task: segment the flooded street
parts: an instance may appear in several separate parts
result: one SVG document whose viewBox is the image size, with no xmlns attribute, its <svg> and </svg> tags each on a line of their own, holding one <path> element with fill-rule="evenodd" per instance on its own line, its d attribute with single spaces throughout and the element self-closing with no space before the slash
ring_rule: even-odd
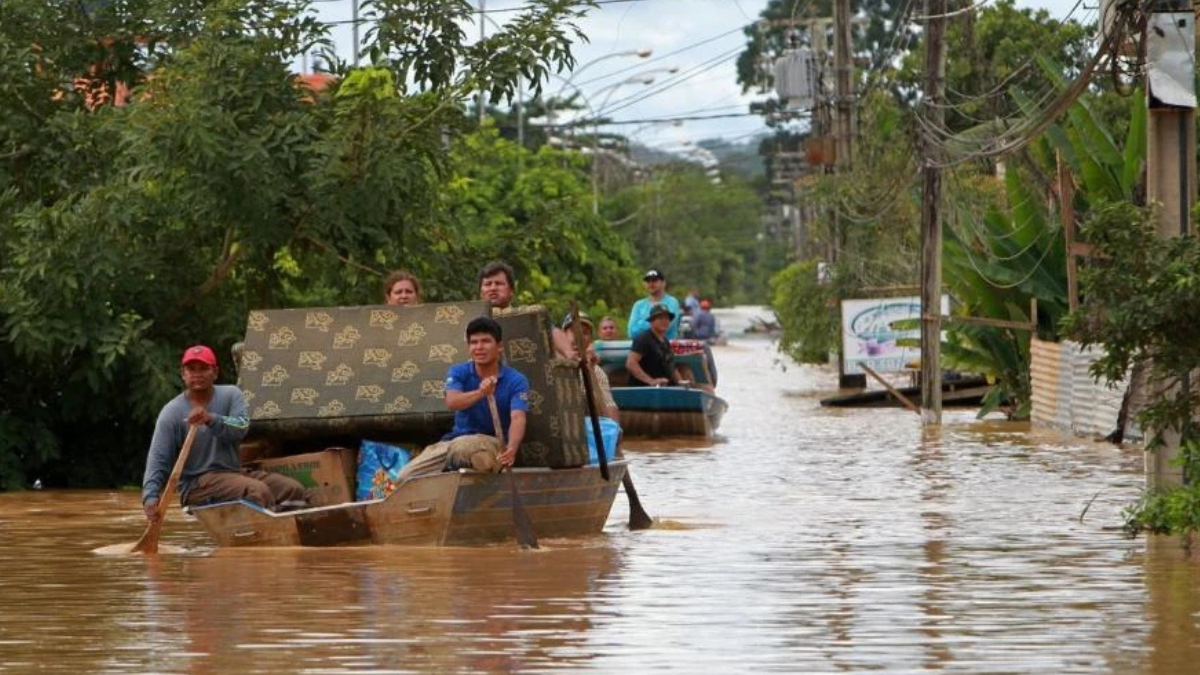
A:
<svg viewBox="0 0 1200 675">
<path fill-rule="evenodd" d="M 94 554 L 99 547 L 136 540 L 144 528 L 136 491 L 0 493 L 0 673 L 510 673 L 514 672 L 679 673 L 1045 673 L 1182 674 L 1200 664 L 1200 562 L 1185 559 L 1176 543 L 1124 538 L 1120 510 L 1136 499 L 1143 483 L 1141 452 L 1029 430 L 1027 426 L 974 419 L 973 411 L 949 410 L 941 430 L 923 430 L 916 415 L 897 409 L 822 409 L 817 399 L 836 382 L 831 370 L 784 364 L 768 339 L 738 338 L 715 350 L 728 412 L 713 442 L 637 440 L 626 449 L 642 504 L 660 522 L 650 531 L 628 532 L 626 498 L 620 493 L 602 538 L 542 541 L 542 550 L 405 548 L 216 550 L 196 522 L 173 509 L 164 528 L 164 554 L 148 557 Z"/>
</svg>

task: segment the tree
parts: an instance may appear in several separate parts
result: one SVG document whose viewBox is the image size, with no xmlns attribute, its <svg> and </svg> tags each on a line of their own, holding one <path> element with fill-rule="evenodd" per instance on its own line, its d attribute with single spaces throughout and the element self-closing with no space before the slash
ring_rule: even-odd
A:
<svg viewBox="0 0 1200 675">
<path fill-rule="evenodd" d="M 587 159 L 582 155 L 545 146 L 533 153 L 499 137 L 493 126 L 456 142 L 452 156 L 454 168 L 443 197 L 448 219 L 462 236 L 456 243 L 464 260 L 500 259 L 512 262 L 521 280 L 519 301 L 543 303 L 556 311 L 565 311 L 572 299 L 584 306 L 619 306 L 627 299 L 629 271 L 633 263 L 627 244 L 602 218 L 592 212 L 590 183 L 586 173 Z M 465 276 L 461 269 L 449 271 L 457 279 L 444 281 L 459 290 L 458 297 L 477 293 L 474 265 Z"/>
<path fill-rule="evenodd" d="M 675 291 L 696 287 L 717 303 L 753 302 L 765 296 L 764 281 L 779 263 L 778 244 L 760 237 L 759 198 L 742 180 L 732 177 L 726 178 L 715 188 L 711 178 L 693 164 L 680 163 L 657 167 L 639 184 L 618 193 L 604 210 L 622 237 L 631 243 L 639 269 L 662 268 Z M 631 289 L 632 294 L 640 294 L 641 288 Z"/>
<path fill-rule="evenodd" d="M 1051 84 L 1042 76 L 1037 57 L 1047 58 L 1060 65 L 1062 74 L 1071 79 L 1078 75 L 1088 59 L 1092 41 L 1089 31 L 1075 20 L 1057 21 L 1044 9 L 1017 8 L 1014 0 L 999 0 L 976 11 L 966 12 L 947 22 L 946 43 L 955 46 L 947 55 L 946 76 L 947 103 L 945 125 L 950 132 L 962 132 L 978 126 L 1022 114 L 1017 102 L 1022 97 L 1041 101 Z M 892 83 L 893 92 L 908 103 L 915 103 L 922 88 L 923 74 L 923 44 L 917 44 L 906 56 Z"/>
<path fill-rule="evenodd" d="M 303 51 L 324 41 L 324 28 L 306 16 L 306 0 L 193 0 L 132 0 L 95 7 L 74 3 L 10 0 L 0 5 L 0 229 L 0 473 L 4 487 L 17 487 L 34 471 L 49 485 L 117 485 L 137 480 L 150 425 L 161 403 L 178 391 L 178 353 L 187 343 L 206 342 L 222 351 L 241 336 L 248 308 L 372 301 L 379 296 L 377 271 L 421 260 L 438 297 L 438 270 L 475 269 L 474 249 L 457 245 L 473 233 L 450 218 L 443 182 L 456 170 L 445 143 L 470 127 L 462 113 L 462 99 L 482 85 L 497 99 L 513 91 L 518 73 L 533 79 L 569 63 L 576 2 L 543 0 L 482 43 L 468 43 L 456 24 L 472 10 L 468 2 L 364 2 L 376 25 L 366 39 L 371 65 L 355 70 L 334 62 L 337 81 L 323 93 L 299 87 L 288 66 Z M 95 91 L 117 92 L 119 82 L 132 88 L 128 107 L 116 107 Z"/>
<path fill-rule="evenodd" d="M 773 85 L 773 61 L 793 45 L 793 34 L 797 39 L 796 45 L 826 51 L 820 40 L 826 37 L 823 32 L 818 36 L 809 33 L 805 22 L 818 17 L 827 19 L 833 16 L 833 0 L 771 0 L 761 13 L 759 22 L 744 27 L 747 43 L 737 62 L 737 80 L 744 94 L 751 91 L 768 93 Z M 874 72 L 890 67 L 892 62 L 902 57 L 915 32 L 900 9 L 885 0 L 851 0 L 850 7 L 857 26 L 852 35 L 854 56 L 862 59 L 868 64 L 864 70 Z"/>
</svg>

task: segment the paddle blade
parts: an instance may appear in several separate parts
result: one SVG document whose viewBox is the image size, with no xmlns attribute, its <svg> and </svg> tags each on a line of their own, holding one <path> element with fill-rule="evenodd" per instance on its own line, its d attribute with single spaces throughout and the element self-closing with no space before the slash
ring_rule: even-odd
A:
<svg viewBox="0 0 1200 675">
<path fill-rule="evenodd" d="M 509 476 L 512 504 L 512 511 L 515 535 L 518 543 L 521 547 L 535 549 L 539 548 L 531 520 L 523 506 L 516 483 L 516 478 L 511 468 L 505 469 Z"/>
<path fill-rule="evenodd" d="M 652 528 L 654 522 L 642 506 L 631 477 L 627 470 L 622 481 L 629 503 L 630 512 L 628 526 L 630 530 L 640 530 Z"/>
<path fill-rule="evenodd" d="M 161 518 L 148 525 L 146 530 L 138 541 L 134 545 L 130 551 L 134 553 L 155 554 L 158 552 L 158 547 L 162 526 L 162 520 Z"/>
</svg>

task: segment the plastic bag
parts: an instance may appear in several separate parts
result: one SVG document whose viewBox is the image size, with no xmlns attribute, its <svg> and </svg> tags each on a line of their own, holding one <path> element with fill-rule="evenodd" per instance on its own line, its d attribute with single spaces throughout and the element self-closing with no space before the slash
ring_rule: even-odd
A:
<svg viewBox="0 0 1200 675">
<path fill-rule="evenodd" d="M 599 418 L 601 429 L 601 434 L 604 444 L 606 461 L 610 461 L 614 458 L 617 444 L 620 438 L 621 428 L 615 420 L 602 416 Z M 598 464 L 599 460 L 595 440 L 595 436 L 590 417 L 584 416 L 584 434 L 587 440 L 589 449 L 589 464 Z"/>
<path fill-rule="evenodd" d="M 397 488 L 399 472 L 411 460 L 411 451 L 402 447 L 363 439 L 358 456 L 357 485 L 355 500 L 360 501 L 384 498 Z"/>
</svg>

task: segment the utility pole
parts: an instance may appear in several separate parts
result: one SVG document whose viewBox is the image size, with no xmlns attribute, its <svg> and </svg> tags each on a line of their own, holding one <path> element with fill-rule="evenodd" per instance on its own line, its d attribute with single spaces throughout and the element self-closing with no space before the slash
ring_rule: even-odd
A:
<svg viewBox="0 0 1200 675">
<path fill-rule="evenodd" d="M 357 67 L 359 63 L 360 54 L 359 15 L 359 0 L 351 0 L 351 4 L 352 50 L 352 66 Z"/>
<path fill-rule="evenodd" d="M 1189 0 L 1160 0 L 1151 4 L 1147 18 L 1147 29 L 1141 38 L 1148 44 L 1147 125 L 1147 201 L 1155 210 L 1158 220 L 1158 236 L 1163 239 L 1190 235 L 1190 212 L 1196 201 L 1197 184 L 1195 114 L 1197 102 L 1192 70 L 1195 62 L 1195 18 Z M 1145 468 L 1149 488 L 1160 488 L 1183 485 L 1195 480 L 1196 476 L 1188 476 L 1174 463 L 1180 452 L 1180 433 L 1170 429 L 1163 434 L 1165 442 L 1162 447 L 1146 453 Z M 1192 385 L 1189 374 L 1185 373 L 1179 377 L 1180 393 L 1186 393 Z M 1187 53 L 1186 66 L 1181 68 L 1171 58 L 1172 54 Z M 1166 58 L 1156 59 L 1154 54 L 1161 54 Z"/>
<path fill-rule="evenodd" d="M 848 170 L 851 165 L 854 132 L 855 104 L 852 86 L 851 31 L 850 0 L 835 0 L 834 64 L 835 78 L 835 121 L 834 130 L 836 153 L 836 165 L 839 172 Z"/>
<path fill-rule="evenodd" d="M 923 144 L 921 257 L 921 418 L 924 425 L 940 425 L 942 412 L 940 348 L 941 328 L 941 277 L 942 227 L 940 210 L 941 192 L 940 156 L 934 139 L 927 135 Z M 925 0 L 926 29 L 925 34 L 925 72 L 923 113 L 932 129 L 941 129 L 944 123 L 944 114 L 945 56 L 944 52 L 946 0 Z"/>
<path fill-rule="evenodd" d="M 485 95 L 483 90 L 483 86 L 481 81 L 477 94 L 477 101 L 478 123 L 482 128 L 485 117 L 484 99 Z M 486 13 L 485 15 L 486 0 L 479 0 L 479 31 L 481 44 L 486 38 L 485 27 Z"/>
<path fill-rule="evenodd" d="M 834 83 L 834 111 L 833 132 L 836 173 L 847 172 L 851 166 L 855 108 L 852 83 L 851 36 L 851 23 L 850 0 L 835 0 L 834 11 L 833 47 Z M 838 349 L 839 389 L 864 388 L 866 384 L 865 375 L 849 375 L 845 373 L 844 350 Z M 831 263 L 837 263 L 844 240 L 839 213 L 835 211 L 833 215 L 833 235 Z"/>
</svg>

